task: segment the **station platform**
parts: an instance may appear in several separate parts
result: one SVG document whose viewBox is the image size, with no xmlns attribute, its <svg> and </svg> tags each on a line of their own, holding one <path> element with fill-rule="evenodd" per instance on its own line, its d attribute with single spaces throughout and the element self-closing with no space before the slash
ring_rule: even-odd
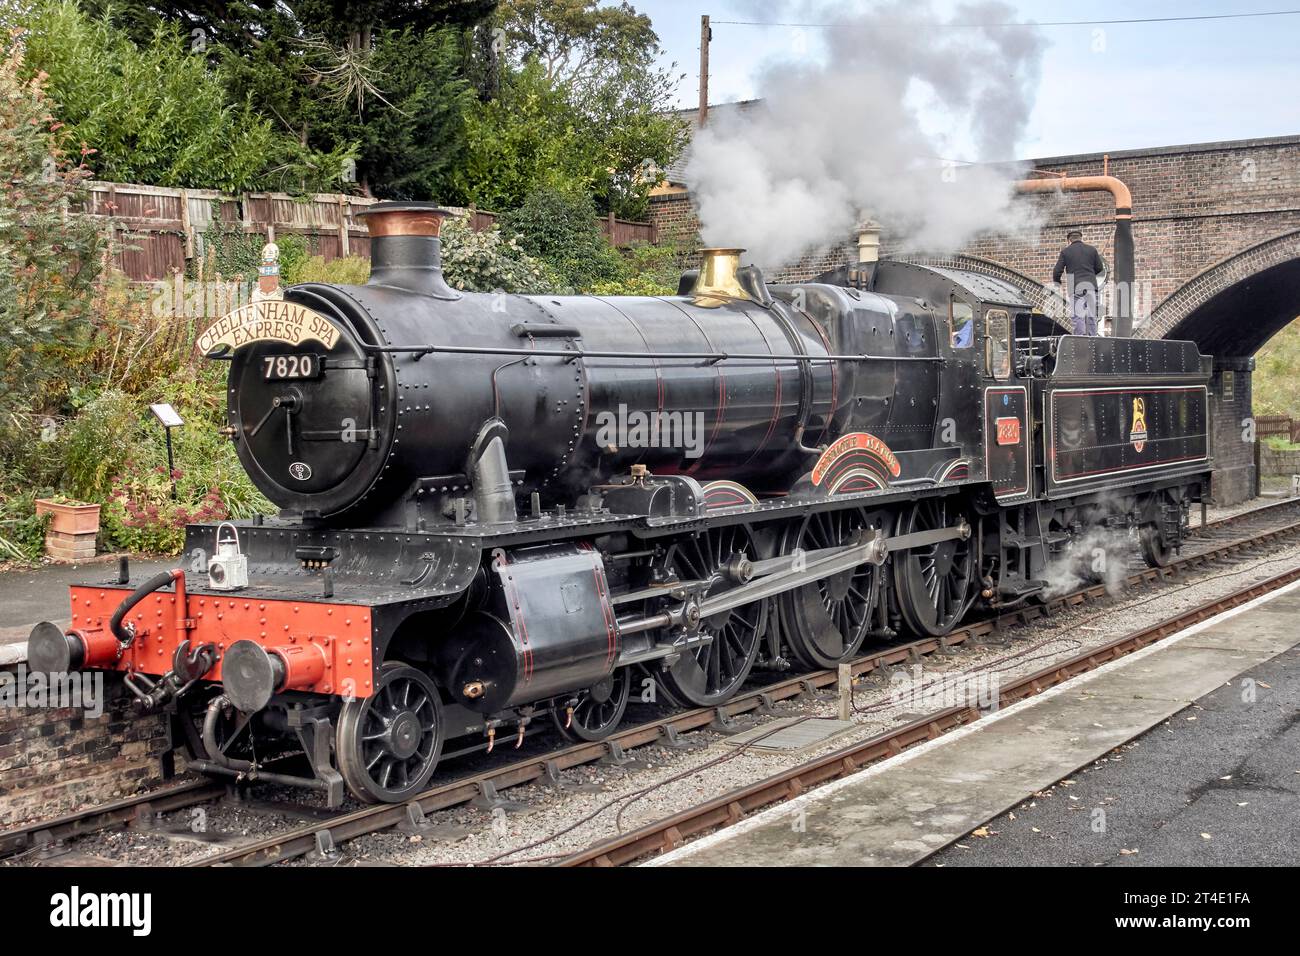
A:
<svg viewBox="0 0 1300 956">
<path fill-rule="evenodd" d="M 860 772 L 798 797 L 650 861 L 647 865 L 724 866 L 902 866 L 918 864 L 973 831 L 1149 731 L 1256 668 L 1290 671 L 1300 640 L 1300 586 L 1299 582 L 1189 628 L 1177 635 Z M 1284 714 L 1265 702 L 1272 686 L 1256 681 L 1248 705 L 1260 707 L 1261 733 L 1236 735 L 1235 749 L 1290 749 L 1280 738 L 1295 736 L 1295 708 Z M 1042 858 L 1028 850 L 999 862 L 981 845 L 982 863 L 1078 863 L 1071 858 Z M 1220 753 L 1209 770 L 1239 765 L 1245 757 Z M 1175 761 L 1162 767 L 1165 780 L 1192 769 Z M 1199 748 L 1222 751 L 1224 746 L 1209 738 Z M 1130 847 L 1129 863 L 1158 862 L 1151 855 L 1139 862 Z M 1082 829 L 1090 814 L 1076 812 Z M 1122 783 L 1123 769 L 1113 769 L 1113 778 Z M 1234 862 L 1270 862 L 1239 857 Z M 1197 832 L 1196 842 L 1213 841 Z M 1104 853 L 1102 840 L 1092 850 Z M 1113 840 L 1130 839 L 1115 832 Z"/>
</svg>

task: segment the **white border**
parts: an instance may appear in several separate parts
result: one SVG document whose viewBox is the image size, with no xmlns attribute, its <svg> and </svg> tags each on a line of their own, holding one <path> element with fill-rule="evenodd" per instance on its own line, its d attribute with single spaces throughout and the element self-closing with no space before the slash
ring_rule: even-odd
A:
<svg viewBox="0 0 1300 956">
<path fill-rule="evenodd" d="M 1063 394 L 1110 391 L 1132 393 L 1162 391 L 1193 391 L 1198 389 L 1204 393 L 1203 420 L 1206 455 L 1200 458 L 1129 468 L 1112 469 L 1080 477 L 1061 479 L 1057 477 L 1056 454 L 1051 455 L 1052 484 L 1058 486 L 1072 483 L 1102 480 L 1115 475 L 1126 475 L 1156 469 L 1178 469 L 1209 461 L 1210 429 L 1209 417 L 1208 386 L 1154 386 L 1146 387 L 1136 386 L 1054 389 L 1050 391 L 1051 399 L 1048 403 L 1048 414 L 1051 442 L 1054 449 L 1056 409 L 1056 394 Z"/>
<path fill-rule="evenodd" d="M 858 772 L 809 791 L 793 799 L 779 803 L 726 828 L 700 838 L 640 865 L 647 866 L 669 865 L 696 853 L 751 831 L 777 818 L 788 815 L 839 791 L 912 760 L 924 753 L 982 730 L 1022 710 L 1066 693 L 1074 693 L 1079 686 L 1105 673 L 1169 648 L 1210 627 L 1283 596 L 1300 588 L 1300 580 L 1191 626 L 1173 635 L 1018 702 L 978 721 L 957 728 L 870 766 Z M 1240 673 L 1258 665 L 1249 663 Z"/>
</svg>

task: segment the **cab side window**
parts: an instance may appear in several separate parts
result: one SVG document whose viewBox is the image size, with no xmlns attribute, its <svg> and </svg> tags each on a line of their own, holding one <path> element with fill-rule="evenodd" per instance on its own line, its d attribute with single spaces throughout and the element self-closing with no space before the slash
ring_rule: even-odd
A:
<svg viewBox="0 0 1300 956">
<path fill-rule="evenodd" d="M 974 311 L 972 306 L 966 303 L 954 302 L 951 309 L 952 316 L 950 344 L 953 349 L 967 349 L 973 347 L 975 338 L 974 325 Z"/>
<path fill-rule="evenodd" d="M 1009 314 L 1004 310 L 988 310 L 985 315 L 987 332 L 985 357 L 987 374 L 994 379 L 1003 380 L 1010 376 L 1012 351 L 1011 334 L 1011 324 Z"/>
</svg>

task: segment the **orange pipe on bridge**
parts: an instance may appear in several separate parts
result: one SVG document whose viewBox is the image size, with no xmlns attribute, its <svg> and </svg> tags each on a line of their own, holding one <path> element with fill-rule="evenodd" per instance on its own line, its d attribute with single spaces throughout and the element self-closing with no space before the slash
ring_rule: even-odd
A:
<svg viewBox="0 0 1300 956">
<path fill-rule="evenodd" d="M 1127 185 L 1116 177 L 1103 175 L 1023 180 L 1015 184 L 1016 191 L 1022 193 L 1044 193 L 1060 191 L 1107 191 L 1114 197 L 1116 230 L 1114 240 L 1115 336 L 1131 337 L 1133 329 L 1132 305 L 1134 300 L 1135 260 L 1132 230 L 1132 195 Z"/>
<path fill-rule="evenodd" d="M 1116 219 L 1132 219 L 1132 197 L 1128 186 L 1116 177 L 1107 175 L 1024 180 L 1017 183 L 1015 188 L 1019 192 L 1028 193 L 1062 191 L 1108 191 L 1113 195 L 1116 209 Z"/>
</svg>

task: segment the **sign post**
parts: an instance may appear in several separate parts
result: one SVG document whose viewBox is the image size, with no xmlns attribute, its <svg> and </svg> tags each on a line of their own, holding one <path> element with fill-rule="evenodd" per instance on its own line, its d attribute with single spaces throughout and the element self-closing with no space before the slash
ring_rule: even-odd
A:
<svg viewBox="0 0 1300 956">
<path fill-rule="evenodd" d="M 165 403 L 158 403 L 150 406 L 152 412 L 164 427 L 166 442 L 168 466 L 168 476 L 171 483 L 171 500 L 177 500 L 177 491 L 175 477 L 174 457 L 171 430 L 182 425 L 183 421 L 172 405 Z"/>
</svg>

